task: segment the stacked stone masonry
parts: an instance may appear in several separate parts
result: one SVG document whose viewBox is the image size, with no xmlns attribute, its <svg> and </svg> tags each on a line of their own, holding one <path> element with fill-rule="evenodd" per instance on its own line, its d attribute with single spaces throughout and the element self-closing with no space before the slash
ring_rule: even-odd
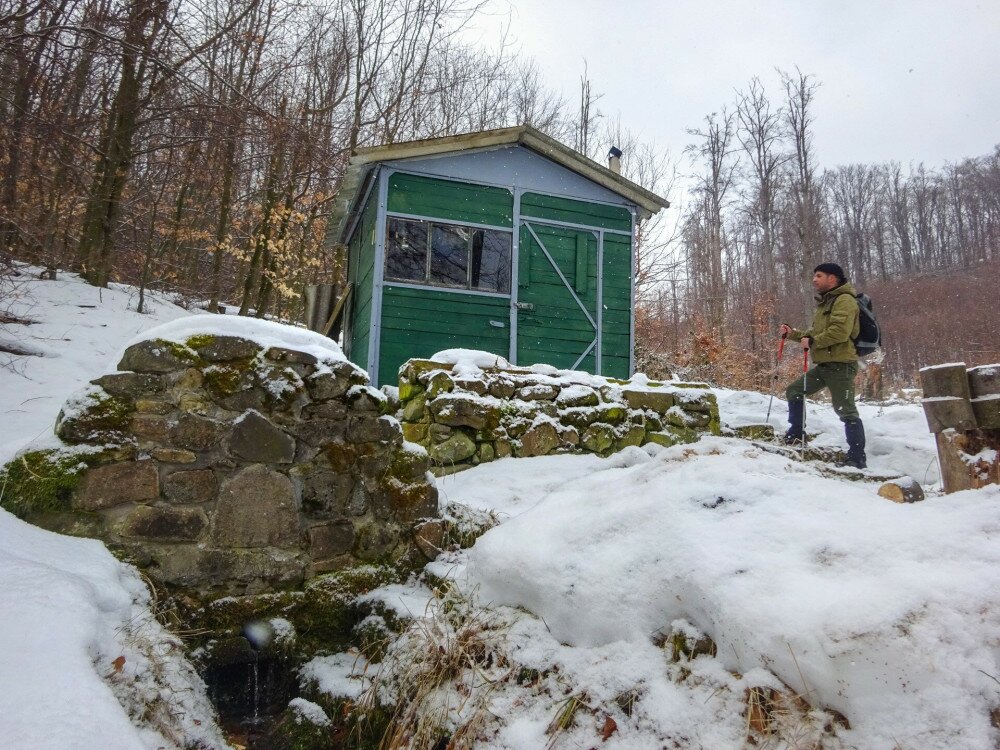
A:
<svg viewBox="0 0 1000 750">
<path fill-rule="evenodd" d="M 705 384 L 622 381 L 540 367 L 530 369 L 490 368 L 470 373 L 466 368 L 425 360 L 410 360 L 400 369 L 399 396 L 403 434 L 407 440 L 425 446 L 432 461 L 432 471 L 440 476 L 506 456 L 528 457 L 559 453 L 595 453 L 603 455 L 651 442 L 666 446 L 694 442 L 704 433 L 719 434 L 720 425 L 717 401 Z"/>
<path fill-rule="evenodd" d="M 240 594 L 298 585 L 307 577 L 363 562 L 417 562 L 419 529 L 422 520 L 437 516 L 437 492 L 428 476 L 429 458 L 423 450 L 407 444 L 383 394 L 370 386 L 366 373 L 344 360 L 320 361 L 314 355 L 290 349 L 263 348 L 251 341 L 231 336 L 194 336 L 182 343 L 151 339 L 128 348 L 115 373 L 96 379 L 89 390 L 68 402 L 57 424 L 57 434 L 67 443 L 89 447 L 91 467 L 82 476 L 67 507 L 28 519 L 55 529 L 95 536 L 122 550 L 153 577 L 169 585 Z"/>
</svg>

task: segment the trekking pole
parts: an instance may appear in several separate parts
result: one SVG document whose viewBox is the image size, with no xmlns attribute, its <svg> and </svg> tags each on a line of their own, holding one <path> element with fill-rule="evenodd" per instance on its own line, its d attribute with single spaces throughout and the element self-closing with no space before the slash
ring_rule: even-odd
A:
<svg viewBox="0 0 1000 750">
<path fill-rule="evenodd" d="M 809 350 L 805 348 L 803 359 L 803 393 L 802 416 L 802 438 L 801 457 L 803 461 L 804 459 L 807 440 L 806 425 L 807 378 L 808 370 Z"/>
<path fill-rule="evenodd" d="M 772 381 L 771 391 L 767 413 L 765 420 L 765 424 L 769 424 L 769 418 L 774 398 L 775 385 L 778 379 L 778 371 L 783 353 L 784 344 L 788 334 L 782 334 L 779 341 L 777 359 L 773 376 Z"/>
</svg>

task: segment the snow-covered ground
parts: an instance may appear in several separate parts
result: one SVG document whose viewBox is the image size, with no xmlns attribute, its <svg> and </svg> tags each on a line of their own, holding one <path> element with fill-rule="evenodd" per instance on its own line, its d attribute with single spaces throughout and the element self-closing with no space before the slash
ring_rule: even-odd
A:
<svg viewBox="0 0 1000 750">
<path fill-rule="evenodd" d="M 876 496 L 877 482 L 857 482 L 731 438 L 709 438 L 693 446 L 632 448 L 608 459 L 586 456 L 505 459 L 439 480 L 442 502 L 491 511 L 502 521 L 470 550 L 443 556 L 429 567 L 450 578 L 498 624 L 508 656 L 540 677 L 488 688 L 490 718 L 482 727 L 484 748 L 590 748 L 742 748 L 747 741 L 746 689 L 787 687 L 815 706 L 843 713 L 851 727 L 830 730 L 819 712 L 815 731 L 773 747 L 944 749 L 993 749 L 1000 740 L 989 719 L 1000 699 L 1000 487 L 945 496 L 938 492 L 934 446 L 918 405 L 862 406 L 873 474 L 909 474 L 929 492 L 923 504 L 897 505 Z M 0 512 L 0 748 L 178 747 L 197 742 L 222 748 L 200 688 L 171 637 L 155 623 L 143 584 L 133 570 L 116 562 L 98 542 L 65 538 L 29 526 Z M 96 290 L 65 274 L 60 281 L 25 282 L 11 312 L 37 323 L 0 325 L 0 340 L 46 356 L 13 356 L 0 361 L 0 409 L 4 422 L 0 461 L 49 432 L 67 395 L 114 365 L 125 343 L 146 329 L 189 313 L 164 301 L 152 301 L 152 314 L 136 315 L 132 289 Z M 723 421 L 732 426 L 762 422 L 768 396 L 717 389 Z M 678 667 L 658 643 L 672 631 L 711 636 L 719 650 Z M 315 680 L 358 695 L 359 681 L 345 678 L 359 660 L 328 656 L 308 669 Z M 843 446 L 843 434 L 831 407 L 810 401 L 808 421 L 817 445 Z M 431 610 L 427 589 L 396 587 L 373 594 L 405 615 Z M 157 704 L 191 720 L 157 725 L 132 719 Z M 553 732 L 553 720 L 574 695 L 586 709 Z M 785 404 L 775 399 L 770 421 L 781 430 Z"/>
<path fill-rule="evenodd" d="M 542 662 L 563 643 L 576 647 L 576 669 L 590 669 L 579 688 L 600 695 L 609 652 L 648 652 L 651 639 L 682 619 L 710 637 L 718 645 L 717 673 L 768 670 L 811 702 L 838 710 L 851 721 L 852 731 L 840 733 L 848 747 L 989 748 L 999 739 L 989 714 L 1000 705 L 1000 595 L 1000 488 L 933 497 L 914 505 L 896 505 L 877 496 L 878 484 L 846 481 L 825 475 L 814 466 L 762 451 L 740 440 L 711 437 L 689 447 L 630 449 L 606 461 L 586 456 L 502 460 L 440 481 L 447 500 L 490 509 L 508 519 L 482 537 L 468 553 L 454 560 L 451 574 L 483 602 L 521 607 L 542 618 L 550 636 L 524 643 L 523 649 Z M 701 738 L 697 747 L 740 747 L 707 737 L 738 720 L 720 700 L 719 713 L 706 728 L 704 714 L 682 719 L 649 706 L 650 746 L 680 731 Z M 618 672 L 619 685 L 646 685 L 648 664 L 640 659 L 643 668 L 630 677 Z M 500 740 L 496 747 L 517 747 L 517 742 Z"/>
<path fill-rule="evenodd" d="M 202 683 L 184 657 L 181 642 L 164 630 L 153 615 L 149 592 L 135 569 L 117 561 L 100 542 L 61 536 L 30 526 L 0 509 L 0 718 L 0 748 L 163 748 L 192 746 L 225 747 Z M 160 298 L 147 298 L 148 314 L 136 314 L 136 289 L 118 284 L 103 290 L 86 285 L 75 275 L 62 273 L 57 281 L 38 281 L 35 269 L 23 268 L 13 287 L 0 288 L 3 312 L 17 321 L 0 324 L 0 348 L 27 351 L 26 356 L 0 352 L 0 415 L 4 429 L 0 441 L 0 464 L 5 463 L 24 447 L 54 441 L 53 429 L 60 407 L 70 394 L 115 365 L 123 345 L 140 332 L 190 313 Z"/>
<path fill-rule="evenodd" d="M 0 438 L 0 463 L 4 463 L 29 441 L 50 437 L 58 413 L 67 396 L 114 366 L 124 343 L 147 329 L 189 314 L 187 310 L 155 296 L 146 298 L 147 314 L 136 314 L 137 294 L 133 287 L 113 283 L 107 290 L 85 284 L 74 274 L 60 273 L 57 281 L 42 281 L 35 278 L 37 269 L 28 267 L 16 278 L 13 290 L 8 287 L 0 289 L 1 310 L 31 324 L 13 323 L 0 324 L 0 348 L 6 343 L 34 352 L 34 356 L 13 356 L 0 351 L 0 416 L 4 431 Z"/>
<path fill-rule="evenodd" d="M 203 684 L 185 658 L 181 642 L 162 628 L 151 613 L 149 592 L 135 569 L 117 561 L 99 541 L 59 536 L 23 522 L 0 510 L 0 718 L 0 747 L 13 749 L 54 750 L 101 748 L 105 750 L 188 747 L 225 747 Z"/>
</svg>

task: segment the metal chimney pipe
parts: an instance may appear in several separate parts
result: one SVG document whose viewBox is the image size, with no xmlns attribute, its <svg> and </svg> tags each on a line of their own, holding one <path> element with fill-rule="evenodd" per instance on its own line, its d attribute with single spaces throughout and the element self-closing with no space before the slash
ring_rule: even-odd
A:
<svg viewBox="0 0 1000 750">
<path fill-rule="evenodd" d="M 623 152 L 613 145 L 608 153 L 608 168 L 613 172 L 617 174 L 621 174 L 621 165 L 620 158 Z"/>
</svg>

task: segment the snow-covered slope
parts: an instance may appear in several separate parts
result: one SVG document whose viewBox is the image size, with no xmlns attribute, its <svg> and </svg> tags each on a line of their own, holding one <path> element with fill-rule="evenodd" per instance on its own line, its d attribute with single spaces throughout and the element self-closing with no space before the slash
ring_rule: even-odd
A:
<svg viewBox="0 0 1000 750">
<path fill-rule="evenodd" d="M 471 551 L 439 559 L 433 570 L 456 578 L 469 595 L 492 605 L 517 662 L 550 675 L 551 694 L 513 681 L 491 688 L 490 722 L 478 747 L 530 750 L 551 744 L 553 715 L 564 707 L 568 689 L 614 717 L 618 728 L 601 744 L 601 712 L 595 730 L 581 720 L 559 731 L 558 747 L 740 749 L 746 740 L 745 689 L 782 683 L 815 704 L 843 712 L 852 726 L 823 735 L 822 748 L 974 749 L 996 747 L 1000 734 L 989 722 L 1000 697 L 1000 488 L 944 496 L 936 491 L 935 449 L 918 405 L 862 406 L 874 472 L 909 474 L 930 491 L 923 504 L 897 506 L 876 496 L 877 484 L 852 482 L 824 469 L 763 451 L 744 441 L 715 437 L 690 447 L 631 449 L 605 460 L 591 455 L 502 460 L 439 480 L 442 500 L 494 511 L 504 522 L 483 536 Z M 28 526 L 0 512 L 0 747 L 172 747 L 197 742 L 221 746 L 201 690 L 169 636 L 154 622 L 143 586 L 133 570 L 116 562 L 98 542 L 64 538 Z M 29 442 L 47 436 L 66 396 L 113 365 L 126 342 L 145 330 L 188 313 L 169 303 L 154 301 L 150 315 L 136 315 L 131 289 L 96 290 L 65 274 L 60 281 L 26 281 L 12 307 L 16 316 L 37 323 L 0 325 L 0 341 L 41 355 L 0 358 L 0 409 L 6 429 L 0 441 L 0 461 Z M 710 634 L 720 651 L 676 668 L 654 642 L 658 635 L 680 628 Z M 766 395 L 717 389 L 723 421 L 733 426 L 760 423 L 768 409 Z M 842 430 L 830 407 L 810 401 L 809 426 L 819 445 L 843 445 Z M 148 705 L 171 706 L 191 721 L 155 724 L 132 721 Z M 785 405 L 776 398 L 770 422 L 781 430 Z"/>
<path fill-rule="evenodd" d="M 138 750 L 143 748 L 228 747 L 218 729 L 203 684 L 184 657 L 180 640 L 166 632 L 151 614 L 149 593 L 135 569 L 117 561 L 99 541 L 63 537 L 21 522 L 5 511 L 0 511 L 0 740 L 0 748 Z"/>
<path fill-rule="evenodd" d="M 609 460 L 553 457 L 499 461 L 440 481 L 448 500 L 492 509 L 510 518 L 483 536 L 457 565 L 455 576 L 484 602 L 522 607 L 542 618 L 555 641 L 580 648 L 579 659 L 627 643 L 641 649 L 678 619 L 687 621 L 716 641 L 719 665 L 735 673 L 766 669 L 816 704 L 838 710 L 851 721 L 852 731 L 840 733 L 848 747 L 989 748 L 999 737 L 990 724 L 990 712 L 1000 704 L 1000 686 L 989 675 L 1000 675 L 1000 487 L 931 498 L 915 505 L 896 505 L 877 496 L 878 484 L 847 481 L 823 474 L 818 468 L 763 451 L 741 440 L 708 438 L 693 446 L 632 448 Z M 663 719 L 659 739 L 677 731 L 699 731 Z"/>
<path fill-rule="evenodd" d="M 114 366 L 123 344 L 137 334 L 160 324 L 190 314 L 185 309 L 147 293 L 145 314 L 136 313 L 137 294 L 133 287 L 115 284 L 106 290 L 87 285 L 75 274 L 61 273 L 57 281 L 42 281 L 37 278 L 37 269 L 23 267 L 12 288 L 0 288 L 0 301 L 3 311 L 24 322 L 0 323 L 0 348 L 14 348 L 34 352 L 33 356 L 14 356 L 0 351 L 0 416 L 4 431 L 0 438 L 0 463 L 4 463 L 29 441 L 50 436 L 59 410 L 68 395 Z"/>
</svg>

